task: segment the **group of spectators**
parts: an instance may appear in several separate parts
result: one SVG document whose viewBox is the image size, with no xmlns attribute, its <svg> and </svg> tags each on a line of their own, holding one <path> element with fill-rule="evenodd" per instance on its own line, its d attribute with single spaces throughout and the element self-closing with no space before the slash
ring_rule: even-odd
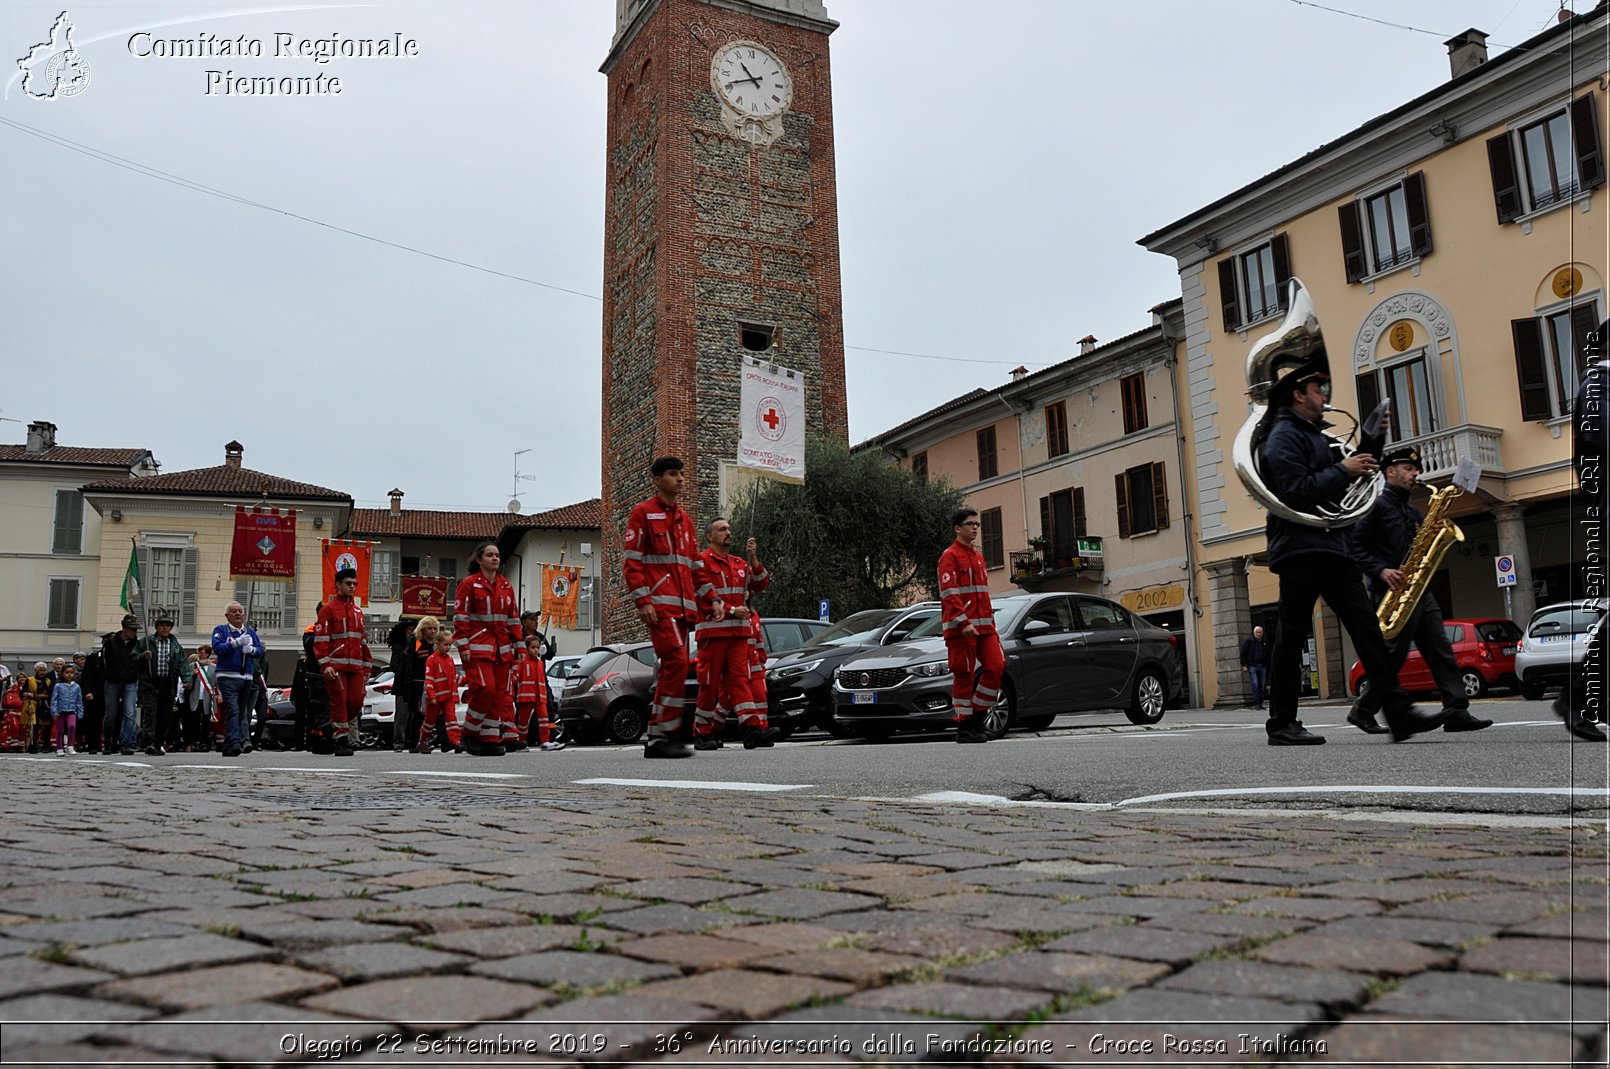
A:
<svg viewBox="0 0 1610 1069">
<path fill-rule="evenodd" d="M 125 614 L 118 629 L 104 635 L 98 648 L 34 665 L 32 674 L 14 677 L 0 665 L 0 748 L 61 755 L 98 754 L 164 756 L 169 752 L 250 752 L 252 712 L 266 706 L 267 656 L 254 631 L 244 626 L 244 608 L 232 603 L 209 641 L 188 650 L 173 634 L 174 620 L 159 615 L 152 632 L 142 637 L 139 618 Z"/>
</svg>

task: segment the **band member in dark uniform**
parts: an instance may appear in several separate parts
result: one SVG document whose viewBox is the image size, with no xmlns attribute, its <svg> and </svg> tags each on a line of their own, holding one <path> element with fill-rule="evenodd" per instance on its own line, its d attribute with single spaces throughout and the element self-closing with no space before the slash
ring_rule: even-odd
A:
<svg viewBox="0 0 1610 1069">
<path fill-rule="evenodd" d="M 1409 580 L 1401 568 L 1425 518 L 1412 501 L 1412 492 L 1422 467 L 1419 451 L 1411 446 L 1397 446 L 1385 453 L 1381 461 L 1387 484 L 1370 513 L 1354 527 L 1353 557 L 1366 577 L 1372 597 L 1378 606 L 1389 591 L 1401 590 Z M 1428 589 L 1423 593 L 1402 630 L 1387 643 L 1395 675 L 1400 672 L 1411 645 L 1417 646 L 1431 673 L 1449 716 L 1443 727 L 1446 732 L 1477 731 L 1491 726 L 1494 721 L 1474 717 L 1443 623 L 1442 611 Z M 1375 714 L 1382 704 L 1370 687 L 1360 697 L 1347 717 L 1349 723 L 1372 735 L 1389 730 L 1378 723 Z"/>
<path fill-rule="evenodd" d="M 1327 740 L 1306 730 L 1297 718 L 1301 653 L 1308 640 L 1315 601 L 1322 596 L 1352 638 L 1365 667 L 1371 692 L 1381 697 L 1394 742 L 1443 725 L 1448 712 L 1428 716 L 1417 711 L 1396 683 L 1396 671 L 1351 553 L 1351 530 L 1347 526 L 1330 529 L 1297 523 L 1270 511 L 1266 522 L 1268 566 L 1279 578 L 1279 621 L 1272 654 L 1267 735 L 1269 745 L 1318 745 Z M 1354 478 L 1377 471 L 1379 461 L 1363 449 L 1341 458 L 1332 439 L 1322 433 L 1329 390 L 1328 364 L 1322 351 L 1300 362 L 1273 369 L 1278 377 L 1269 393 L 1269 424 L 1261 442 L 1261 471 L 1268 489 L 1291 510 L 1312 511 L 1316 506 L 1337 504 Z"/>
</svg>

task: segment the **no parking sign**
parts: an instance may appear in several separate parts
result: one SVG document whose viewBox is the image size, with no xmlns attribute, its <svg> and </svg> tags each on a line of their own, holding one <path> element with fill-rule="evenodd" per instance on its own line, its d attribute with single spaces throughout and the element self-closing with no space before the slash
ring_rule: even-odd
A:
<svg viewBox="0 0 1610 1069">
<path fill-rule="evenodd" d="M 1516 586 L 1517 580 L 1513 555 L 1500 555 L 1495 558 L 1495 565 L 1497 586 L 1502 587 Z"/>
</svg>

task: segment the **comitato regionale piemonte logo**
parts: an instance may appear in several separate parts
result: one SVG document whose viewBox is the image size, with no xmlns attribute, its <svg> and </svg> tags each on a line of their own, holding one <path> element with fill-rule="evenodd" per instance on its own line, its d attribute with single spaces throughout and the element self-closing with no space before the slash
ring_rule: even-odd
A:
<svg viewBox="0 0 1610 1069">
<path fill-rule="evenodd" d="M 90 70 L 89 64 L 73 45 L 73 23 L 65 9 L 60 13 L 51 29 L 49 39 L 32 46 L 16 63 L 22 73 L 21 88 L 27 96 L 41 100 L 52 100 L 75 96 L 88 87 Z"/>
</svg>

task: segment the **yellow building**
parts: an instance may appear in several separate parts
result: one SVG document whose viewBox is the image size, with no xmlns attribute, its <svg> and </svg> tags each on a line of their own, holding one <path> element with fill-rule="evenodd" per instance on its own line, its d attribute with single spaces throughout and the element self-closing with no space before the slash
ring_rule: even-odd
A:
<svg viewBox="0 0 1610 1069">
<path fill-rule="evenodd" d="M 989 567 L 991 594 L 1061 590 L 1091 593 L 1118 601 L 1155 624 L 1181 635 L 1192 696 L 1200 693 L 1192 641 L 1194 549 L 1180 476 L 1184 457 L 1176 408 L 1176 358 L 1184 328 L 1179 300 L 1154 308 L 1152 326 L 1103 345 L 1083 338 L 1080 355 L 1032 374 L 1019 367 L 1010 382 L 996 388 L 974 390 L 856 446 L 879 449 L 923 478 L 943 477 L 964 490 L 968 506 L 979 510 L 982 526 L 979 547 Z"/>
<path fill-rule="evenodd" d="M 28 424 L 25 444 L 0 444 L 0 617 L 0 654 L 12 670 L 31 674 L 34 662 L 70 656 L 95 642 L 101 565 L 101 516 L 85 506 L 80 487 L 90 480 L 119 482 L 156 475 L 157 465 L 150 451 L 142 448 L 95 448 L 57 444 L 55 424 L 41 420 Z"/>
<path fill-rule="evenodd" d="M 1326 341 L 1335 406 L 1358 415 L 1385 397 L 1394 401 L 1393 438 L 1418 445 L 1427 459 L 1423 481 L 1443 485 L 1460 457 L 1474 458 L 1483 469 L 1480 490 L 1457 501 L 1454 517 L 1467 536 L 1430 588 L 1448 616 L 1509 616 L 1524 623 L 1536 605 L 1569 596 L 1574 569 L 1566 539 L 1573 477 L 1566 406 L 1575 393 L 1583 335 L 1607 315 L 1606 41 L 1610 15 L 1603 4 L 1489 60 L 1481 33 L 1471 30 L 1448 42 L 1453 76 L 1448 82 L 1140 240 L 1142 245 L 1178 261 L 1186 327 L 1180 399 L 1190 460 L 1186 476 L 1204 607 L 1196 640 L 1215 664 L 1206 675 L 1208 703 L 1241 704 L 1247 699 L 1237 649 L 1255 622 L 1270 623 L 1278 586 L 1264 567 L 1264 516 L 1231 468 L 1230 444 L 1248 415 L 1244 367 L 1249 347 L 1279 322 L 1288 278 L 1298 276 L 1311 294 Z M 1340 696 L 1351 656 L 1328 609 L 1315 620 L 1314 673 L 1320 693 Z M 1508 596 L 1496 585 L 1494 557 L 1513 555 L 1519 580 Z"/>
<path fill-rule="evenodd" d="M 103 632 L 114 629 L 125 610 L 119 604 L 132 543 L 138 553 L 141 595 L 133 607 L 147 627 L 160 609 L 173 614 L 176 636 L 189 648 L 207 640 L 231 601 L 248 606 L 248 620 L 257 630 L 269 655 L 270 681 L 288 683 L 301 648 L 301 632 L 313 622 L 322 591 L 320 539 L 346 531 L 354 503 L 346 493 L 243 468 L 243 446 L 230 442 L 221 466 L 169 473 L 136 480 L 102 480 L 82 486 L 83 498 L 99 517 L 98 597 L 85 626 Z M 236 581 L 229 574 L 236 505 L 296 509 L 296 575 L 293 581 Z"/>
</svg>

